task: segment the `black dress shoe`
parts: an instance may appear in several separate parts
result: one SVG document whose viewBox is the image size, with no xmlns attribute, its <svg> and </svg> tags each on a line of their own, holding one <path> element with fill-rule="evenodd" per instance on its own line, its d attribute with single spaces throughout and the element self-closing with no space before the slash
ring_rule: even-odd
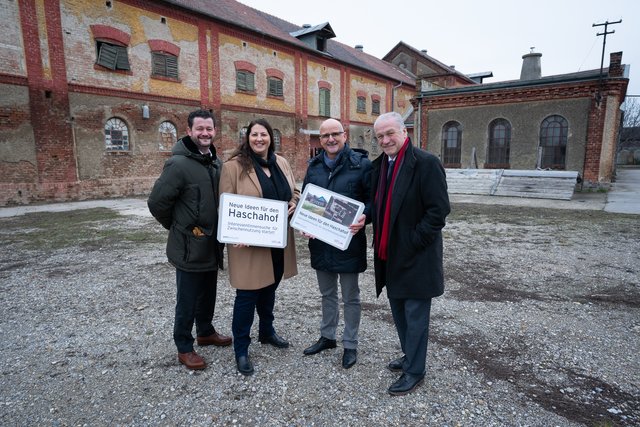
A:
<svg viewBox="0 0 640 427">
<path fill-rule="evenodd" d="M 397 396 L 405 395 L 410 393 L 414 391 L 419 385 L 423 383 L 424 379 L 424 375 L 412 375 L 407 373 L 403 373 L 400 378 L 389 387 L 388 392 L 390 395 Z"/>
<path fill-rule="evenodd" d="M 272 336 L 268 337 L 259 337 L 259 342 L 265 344 L 269 344 L 279 348 L 288 348 L 290 343 L 275 333 Z"/>
<path fill-rule="evenodd" d="M 355 364 L 357 360 L 357 350 L 355 349 L 344 349 L 343 357 L 342 360 L 342 364 L 343 368 L 348 369 L 354 365 L 356 365 Z"/>
<path fill-rule="evenodd" d="M 240 373 L 246 376 L 252 375 L 254 373 L 254 369 L 251 361 L 250 360 L 248 355 L 246 356 L 241 356 L 237 358 L 237 368 Z"/>
<path fill-rule="evenodd" d="M 387 366 L 390 371 L 394 372 L 398 372 L 402 371 L 404 362 L 405 360 L 405 356 L 396 359 L 390 362 L 389 362 L 388 366 Z"/>
<path fill-rule="evenodd" d="M 314 344 L 303 351 L 304 355 L 312 355 L 320 352 L 324 350 L 329 349 L 336 348 L 336 340 L 328 339 L 321 336 L 319 340 Z"/>
</svg>

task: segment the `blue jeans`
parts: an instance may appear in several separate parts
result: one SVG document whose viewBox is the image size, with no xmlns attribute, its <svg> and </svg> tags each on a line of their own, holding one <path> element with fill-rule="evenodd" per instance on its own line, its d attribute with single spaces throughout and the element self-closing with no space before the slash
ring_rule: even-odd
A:
<svg viewBox="0 0 640 427">
<path fill-rule="evenodd" d="M 259 318 L 259 337 L 271 337 L 275 332 L 273 325 L 274 317 L 273 312 L 275 301 L 275 292 L 279 283 L 275 283 L 267 287 L 256 290 L 243 290 L 237 289 L 234 305 L 232 326 L 234 349 L 236 358 L 248 355 L 248 348 L 251 341 L 250 333 L 254 318 L 254 313 L 257 311 Z"/>
</svg>

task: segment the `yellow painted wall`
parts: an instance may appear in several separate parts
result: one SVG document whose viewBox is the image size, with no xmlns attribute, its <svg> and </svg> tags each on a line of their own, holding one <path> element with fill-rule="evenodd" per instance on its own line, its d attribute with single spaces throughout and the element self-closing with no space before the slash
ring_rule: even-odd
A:
<svg viewBox="0 0 640 427">
<path fill-rule="evenodd" d="M 0 73 L 26 77 L 26 64 L 21 25 L 19 9 L 17 1 L 0 1 L 0 26 L 2 29 L 2 41 L 0 44 Z"/>
<path fill-rule="evenodd" d="M 295 65 L 293 56 L 265 46 L 237 38 L 231 35 L 220 33 L 219 38 L 220 80 L 220 95 L 222 104 L 239 106 L 291 113 L 295 112 Z M 254 79 L 255 83 L 255 94 L 248 94 L 236 91 L 236 74 L 235 61 L 246 61 L 256 66 Z M 283 86 L 283 99 L 267 96 L 267 76 L 265 71 L 269 68 L 275 68 L 284 73 Z"/>
<path fill-rule="evenodd" d="M 307 101 L 308 113 L 311 117 L 319 115 L 319 91 L 318 82 L 322 80 L 331 83 L 331 97 L 330 99 L 331 109 L 330 113 L 331 117 L 340 119 L 341 111 L 341 91 L 340 69 L 331 67 L 309 60 L 307 64 L 307 86 L 308 96 Z"/>
<path fill-rule="evenodd" d="M 70 83 L 90 86 L 132 91 L 150 94 L 184 98 L 200 99 L 200 76 L 197 26 L 166 16 L 166 23 L 162 23 L 160 15 L 116 1 L 111 1 L 112 7 L 108 8 L 103 0 L 61 0 L 61 11 L 68 79 Z M 91 29 L 92 24 L 107 25 L 123 31 L 131 36 L 128 51 L 131 73 L 112 72 L 94 68 L 97 52 Z M 165 40 L 180 47 L 180 54 L 178 60 L 179 82 L 166 81 L 151 78 L 151 52 L 148 43 L 149 39 Z"/>
<path fill-rule="evenodd" d="M 361 76 L 362 75 L 352 74 L 350 82 L 350 98 L 351 102 L 349 108 L 351 121 L 358 121 L 368 123 L 373 123 L 378 115 L 372 115 L 372 95 L 376 95 L 380 96 L 380 111 L 381 113 L 385 112 L 386 86 L 383 82 Z M 365 113 L 357 113 L 357 95 L 358 91 L 364 91 L 366 94 L 366 100 Z"/>
</svg>

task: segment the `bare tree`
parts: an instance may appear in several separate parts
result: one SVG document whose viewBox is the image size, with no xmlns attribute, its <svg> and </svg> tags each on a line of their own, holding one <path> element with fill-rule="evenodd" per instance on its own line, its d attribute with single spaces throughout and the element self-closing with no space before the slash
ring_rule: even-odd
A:
<svg viewBox="0 0 640 427">
<path fill-rule="evenodd" d="M 640 98 L 636 97 L 627 97 L 623 105 L 624 114 L 623 121 L 623 127 L 625 128 L 640 127 Z"/>
<path fill-rule="evenodd" d="M 636 97 L 627 97 L 623 106 L 622 127 L 620 130 L 619 139 L 617 147 L 617 155 L 616 164 L 636 164 L 640 163 L 640 98 Z"/>
</svg>

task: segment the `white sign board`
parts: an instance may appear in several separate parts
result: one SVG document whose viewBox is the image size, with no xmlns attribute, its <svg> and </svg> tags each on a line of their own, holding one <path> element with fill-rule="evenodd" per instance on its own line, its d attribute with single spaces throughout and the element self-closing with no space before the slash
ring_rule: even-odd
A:
<svg viewBox="0 0 640 427">
<path fill-rule="evenodd" d="M 358 201 L 320 187 L 313 184 L 307 184 L 291 221 L 291 226 L 343 251 L 348 247 L 352 237 L 349 226 L 357 220 L 364 210 L 364 204 Z"/>
<path fill-rule="evenodd" d="M 288 203 L 283 201 L 226 193 L 222 193 L 220 198 L 217 240 L 222 243 L 241 244 L 253 246 L 284 248 L 287 242 Z"/>
</svg>

